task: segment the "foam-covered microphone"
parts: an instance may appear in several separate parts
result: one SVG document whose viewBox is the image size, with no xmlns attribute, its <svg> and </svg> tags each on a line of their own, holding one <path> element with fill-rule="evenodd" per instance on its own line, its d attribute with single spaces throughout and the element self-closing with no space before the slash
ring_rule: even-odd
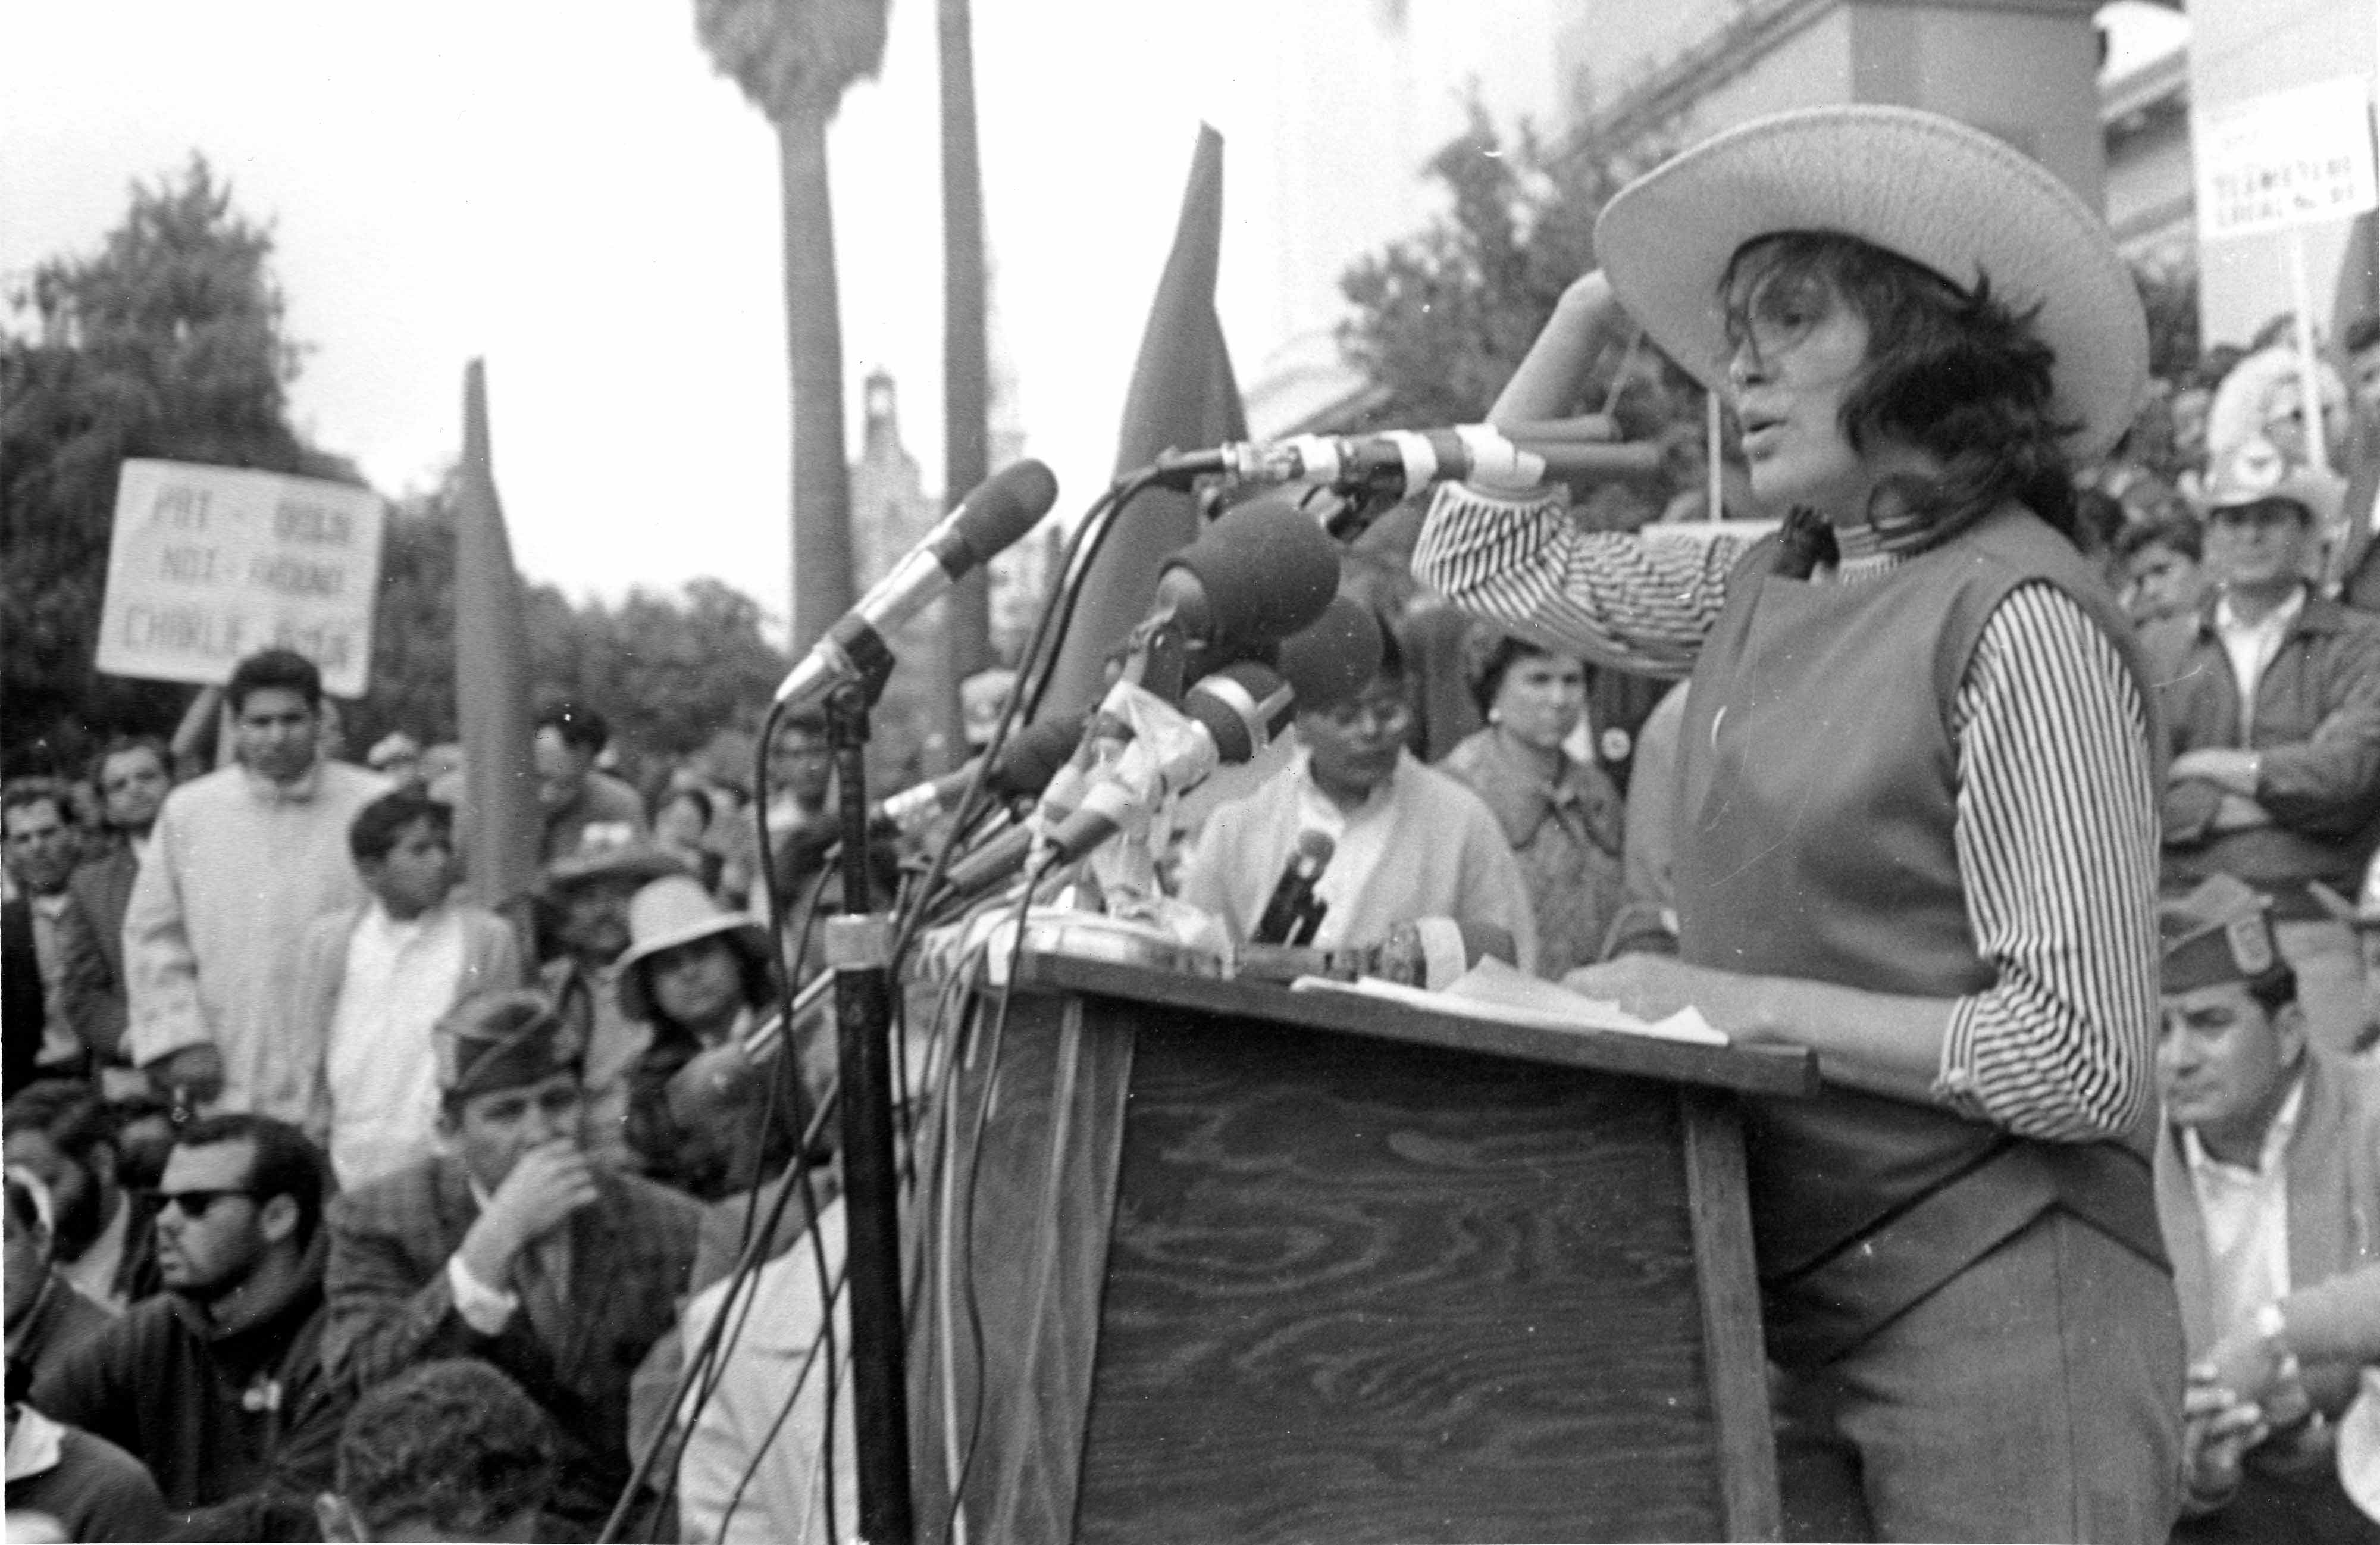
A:
<svg viewBox="0 0 2380 1545">
<path fill-rule="evenodd" d="M 1200 748 L 1169 790 L 1177 794 L 1196 786 L 1219 765 L 1245 763 L 1263 752 L 1292 718 L 1293 704 L 1288 687 L 1273 669 L 1257 662 L 1243 660 L 1200 679 L 1186 690 L 1180 709 L 1196 726 Z M 1050 823 L 1042 844 L 1052 863 L 1073 862 L 1123 828 L 1144 797 L 1115 780 L 1093 782 L 1078 805 Z M 1022 827 L 1010 830 L 948 868 L 947 884 L 959 896 L 972 895 L 1018 871 L 1033 846 L 1034 833 Z"/>
<path fill-rule="evenodd" d="M 1316 523 L 1284 497 L 1266 495 L 1245 501 L 1210 524 L 1193 543 L 1169 557 L 1162 567 L 1152 619 L 1164 616 L 1178 624 L 1186 638 L 1217 652 L 1285 637 L 1313 623 L 1327 608 L 1339 585 L 1338 550 Z"/>
<path fill-rule="evenodd" d="M 1310 829 L 1298 833 L 1294 848 L 1251 936 L 1252 943 L 1302 945 L 1311 942 L 1329 906 L 1314 894 L 1335 851 L 1335 843 L 1327 833 Z"/>
<path fill-rule="evenodd" d="M 1084 715 L 1075 714 L 1042 721 L 1016 733 L 984 773 L 984 788 L 1002 800 L 1038 797 L 1071 757 L 1081 737 Z M 984 759 L 978 757 L 957 770 L 885 797 L 870 813 L 873 821 L 891 824 L 905 834 L 915 833 L 956 806 Z"/>
<path fill-rule="evenodd" d="M 1185 483 L 1196 477 L 1220 474 L 1227 484 L 1257 485 L 1308 481 L 1343 492 L 1399 498 L 1443 480 L 1470 480 L 1515 491 L 1558 481 L 1652 477 L 1662 468 L 1663 448 L 1656 444 L 1619 444 L 1509 432 L 1485 423 L 1420 431 L 1394 431 L 1362 436 L 1304 435 L 1272 443 L 1233 442 L 1207 451 L 1170 456 L 1159 465 L 1167 481 Z"/>
<path fill-rule="evenodd" d="M 779 687 L 774 699 L 783 705 L 813 704 L 840 686 L 888 666 L 891 656 L 883 637 L 948 591 L 955 581 L 1017 541 L 1053 506 L 1058 490 L 1053 476 L 1043 463 L 1027 458 L 1002 469 L 972 492 L 816 643 Z"/>
</svg>

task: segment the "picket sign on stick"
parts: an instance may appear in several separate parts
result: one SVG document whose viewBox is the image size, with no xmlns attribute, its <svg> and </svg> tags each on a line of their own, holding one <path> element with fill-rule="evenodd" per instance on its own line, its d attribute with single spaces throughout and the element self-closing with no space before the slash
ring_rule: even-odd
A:
<svg viewBox="0 0 2380 1545">
<path fill-rule="evenodd" d="M 367 690 L 383 519 L 383 503 L 370 490 L 310 478 L 154 459 L 131 459 L 123 463 L 115 514 L 96 665 L 111 675 L 206 685 L 221 685 L 239 660 L 268 646 L 292 648 L 316 663 L 328 694 L 357 699 Z"/>
<path fill-rule="evenodd" d="M 2362 78 L 2348 76 L 2203 110 L 2192 136 L 2201 240 L 2211 241 L 2287 231 L 2300 384 L 2305 408 L 2310 460 L 2329 470 L 2311 310 L 2311 292 L 2303 235 L 2306 225 L 2349 219 L 2375 206 L 2374 151 L 2368 106 L 2371 86 Z"/>
</svg>

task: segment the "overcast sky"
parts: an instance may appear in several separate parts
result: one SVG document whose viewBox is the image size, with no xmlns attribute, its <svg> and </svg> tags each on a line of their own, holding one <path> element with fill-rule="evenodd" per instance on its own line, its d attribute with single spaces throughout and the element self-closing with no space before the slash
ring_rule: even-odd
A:
<svg viewBox="0 0 2380 1545">
<path fill-rule="evenodd" d="M 0 102 L 0 274 L 14 279 L 49 255 L 90 252 L 124 213 L 129 183 L 176 169 L 198 150 L 231 182 L 242 211 L 273 222 L 292 335 L 310 347 L 293 398 L 298 425 L 394 495 L 429 483 L 455 452 L 463 362 L 487 359 L 499 483 L 523 569 L 580 594 L 720 575 L 781 612 L 786 592 L 786 398 L 774 133 L 699 49 L 687 0 L 633 5 L 420 0 L 408 5 L 0 3 L 0 42 L 17 65 Z M 1141 7 L 1093 0 L 977 0 L 978 84 L 1000 348 L 1013 364 L 1028 447 L 1060 472 L 1062 511 L 1079 511 L 1108 475 L 1122 396 L 1202 116 L 1230 133 L 1228 27 L 1170 43 L 1155 68 Z M 883 75 L 847 96 L 832 143 L 852 432 L 861 374 L 880 363 L 899 377 L 905 438 L 940 487 L 941 297 L 934 6 L 896 0 Z"/>
</svg>

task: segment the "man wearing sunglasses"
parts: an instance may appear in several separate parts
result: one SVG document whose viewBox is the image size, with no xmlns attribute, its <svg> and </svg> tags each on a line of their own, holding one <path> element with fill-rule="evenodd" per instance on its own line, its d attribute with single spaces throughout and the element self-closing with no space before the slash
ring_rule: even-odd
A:
<svg viewBox="0 0 2380 1545">
<path fill-rule="evenodd" d="M 325 1321 L 320 1253 L 312 1248 L 323 1206 L 322 1157 L 296 1127 L 243 1112 L 200 1119 L 178 1133 L 159 1188 L 155 1227 L 163 1289 L 67 1353 L 35 1383 L 30 1404 L 49 1417 L 107 1439 L 148 1466 L 169 1509 L 214 1538 L 264 1538 L 261 1522 L 277 1509 L 304 1509 L 329 1480 L 348 1397 L 325 1376 L 319 1350 Z"/>
<path fill-rule="evenodd" d="M 691 1198 L 602 1166 L 585 1150 L 582 1071 L 587 1031 L 538 991 L 482 992 L 452 1008 L 432 1030 L 447 1153 L 419 1162 L 340 1197 L 330 1210 L 328 1358 L 341 1378 L 368 1388 L 415 1364 L 452 1356 L 479 1357 L 507 1374 L 552 1417 L 560 1439 L 561 1480 L 551 1511 L 588 1531 L 601 1525 L 628 1478 L 627 1407 L 630 1379 L 641 1358 L 675 1321 L 675 1298 L 686 1291 L 702 1213 Z"/>
</svg>

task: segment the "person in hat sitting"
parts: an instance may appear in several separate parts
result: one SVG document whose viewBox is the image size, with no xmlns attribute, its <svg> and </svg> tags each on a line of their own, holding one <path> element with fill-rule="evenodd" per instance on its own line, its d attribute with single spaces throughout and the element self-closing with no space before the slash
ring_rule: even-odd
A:
<svg viewBox="0 0 2380 1545">
<path fill-rule="evenodd" d="M 668 876 L 651 882 L 636 894 L 627 912 L 631 943 L 617 966 L 616 983 L 622 1013 L 647 1028 L 648 1042 L 628 1074 L 627 1142 L 647 1174 L 708 1202 L 754 1187 L 764 1170 L 789 1161 L 813 1102 L 809 1092 L 786 1095 L 772 1112 L 769 1086 L 782 1066 L 775 1044 L 759 1041 L 758 1031 L 775 1016 L 778 977 L 767 930 L 756 918 L 722 909 L 690 876 Z"/>
<path fill-rule="evenodd" d="M 583 1071 L 588 1113 L 586 1127 L 590 1151 L 613 1167 L 635 1167 L 635 1157 L 627 1140 L 628 1076 L 649 1041 L 646 1027 L 621 1012 L 616 984 L 618 961 L 630 941 L 626 910 L 635 893 L 656 879 L 687 872 L 679 858 L 650 841 L 598 838 L 547 865 L 531 897 L 540 942 L 539 984 L 566 1013 L 590 1027 Z"/>
<path fill-rule="evenodd" d="M 341 1196 L 331 1207 L 325 1359 L 340 1378 L 363 1388 L 421 1361 L 451 1356 L 479 1356 L 509 1375 L 551 1415 L 563 1436 L 563 1476 L 553 1510 L 580 1524 L 601 1523 L 629 1478 L 626 1429 L 629 1381 L 639 1361 L 671 1327 L 694 1259 L 702 1210 L 692 1199 L 639 1177 L 614 1173 L 590 1159 L 581 1140 L 583 1032 L 534 991 L 480 994 L 456 1006 L 436 1027 L 442 1129 L 450 1150 Z"/>
<path fill-rule="evenodd" d="M 1597 664 L 1693 681 L 1681 726 L 1673 864 L 1678 955 L 1636 953 L 1572 974 L 1571 986 L 1655 1019 L 1691 1004 L 1730 1038 L 1811 1049 L 1826 1085 L 1814 1098 L 1745 1100 L 1751 1209 L 1789 1530 L 1828 1538 L 2162 1540 L 2178 1509 L 2183 1345 L 2146 1162 L 2153 1115 L 2156 823 L 2149 687 L 2126 619 L 2079 548 L 2073 474 L 2129 427 L 2147 380 L 2147 330 L 2135 286 L 2098 211 L 2009 142 L 1932 113 L 1850 103 L 1769 116 L 1729 128 L 1640 177 L 1605 205 L 1595 236 L 1602 270 L 1574 282 L 1490 412 L 1498 423 L 1551 420 L 1581 410 L 1604 348 L 1642 335 L 1734 409 L 1754 497 L 1785 521 L 1760 541 L 1582 529 L 1563 492 L 1492 479 L 1439 489 L 1413 554 L 1416 576 L 1457 606 Z"/>
<path fill-rule="evenodd" d="M 2164 798 L 2164 883 L 2178 892 L 2212 874 L 2229 874 L 2272 896 L 2279 946 L 2296 974 L 2299 1002 L 2317 1046 L 2347 1052 L 2363 1026 L 2362 957 L 2350 927 L 2329 916 L 2313 883 L 2352 895 L 2380 840 L 2380 621 L 2317 595 L 2307 578 L 2341 499 L 2338 479 L 2289 460 L 2272 444 L 2251 441 L 2219 461 L 2210 481 L 2204 556 L 2217 589 L 2195 612 L 2145 628 L 2141 643 L 2157 689 L 2170 759 Z"/>
<path fill-rule="evenodd" d="M 2268 899 L 2229 876 L 2216 876 L 2159 909 L 2163 956 L 2158 1072 L 2164 1115 L 2155 1155 L 2158 1213 L 2172 1259 L 2191 1356 L 2188 1502 L 2192 1511 L 2213 1515 L 2183 1527 L 2188 1539 L 2365 1539 L 2370 1534 L 2338 1489 L 2325 1431 L 2354 1397 L 2364 1356 L 2325 1355 L 2340 1330 L 2380 1288 L 2380 1066 L 2336 1056 L 2311 1044 L 2293 972 L 2278 947 Z"/>
</svg>

